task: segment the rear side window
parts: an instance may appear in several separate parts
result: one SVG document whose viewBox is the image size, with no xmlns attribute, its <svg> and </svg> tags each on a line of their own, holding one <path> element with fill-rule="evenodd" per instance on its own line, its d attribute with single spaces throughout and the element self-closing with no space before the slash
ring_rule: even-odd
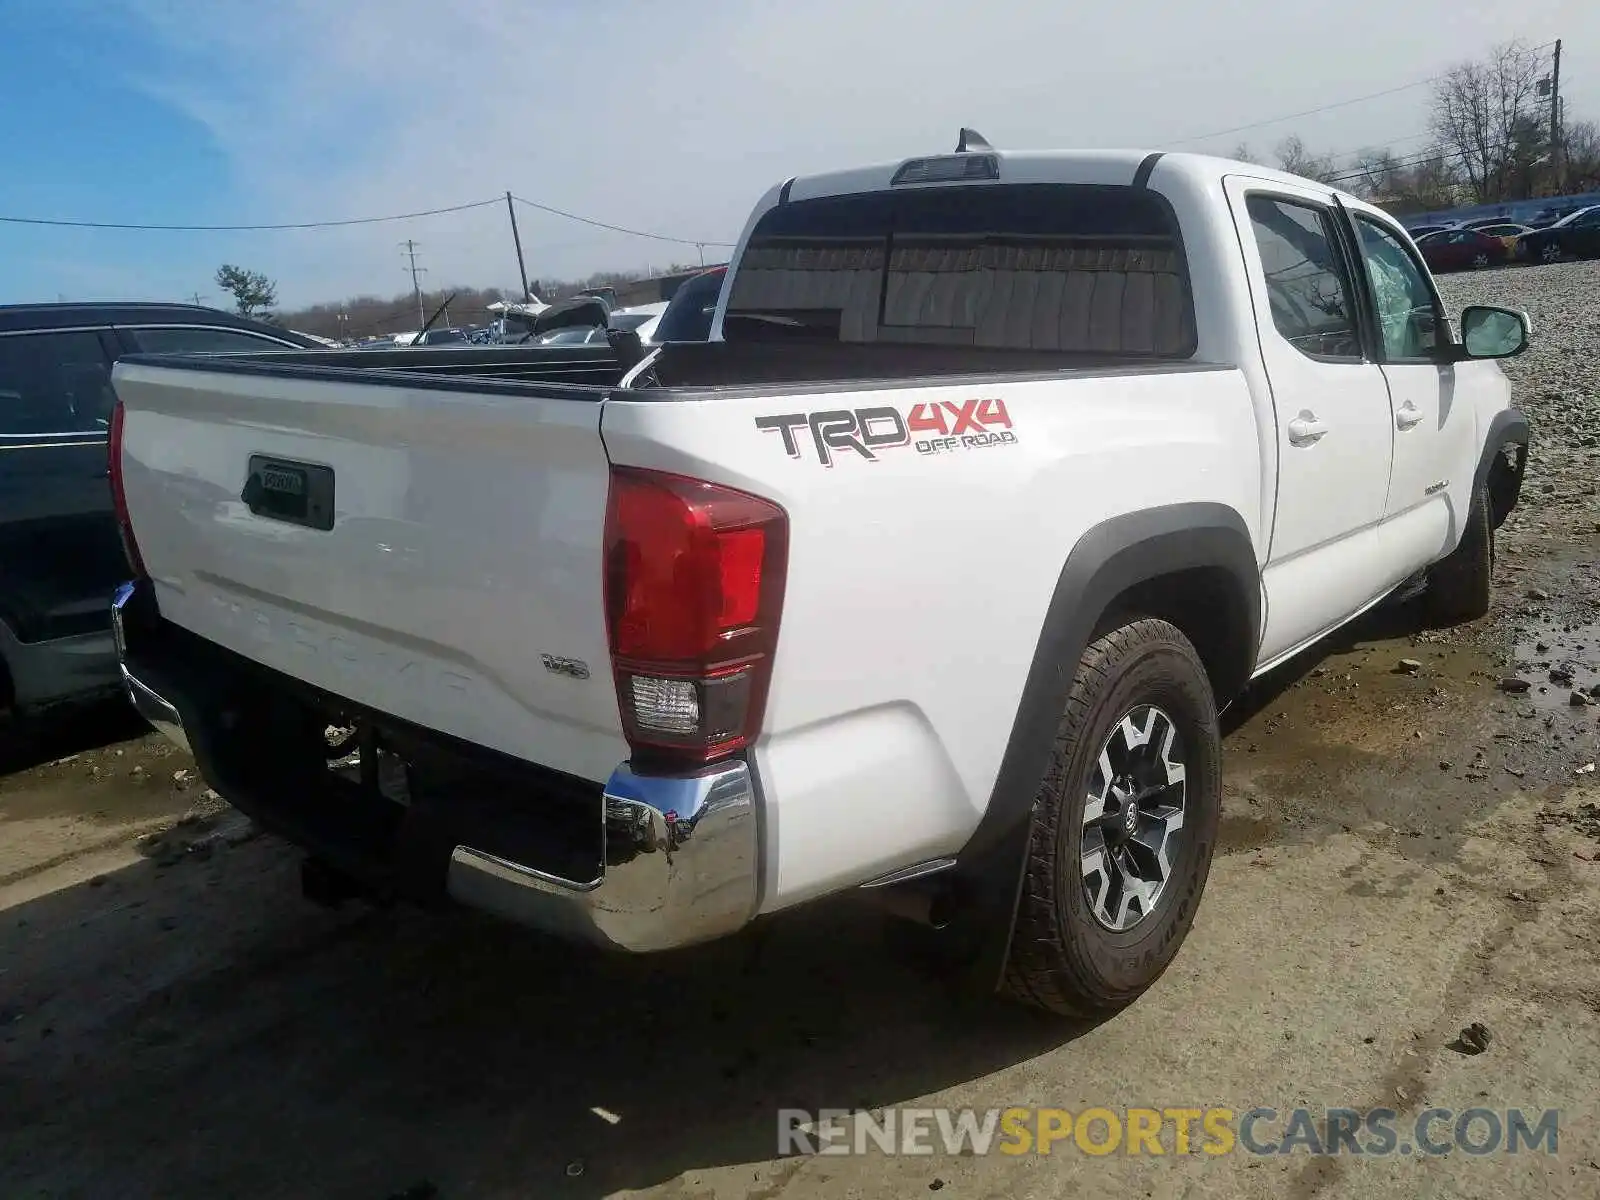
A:
<svg viewBox="0 0 1600 1200">
<path fill-rule="evenodd" d="M 1126 186 L 989 184 L 873 193 L 795 202 L 772 209 L 759 222 L 735 271 L 722 333 L 728 341 L 791 338 L 1182 358 L 1194 352 L 1195 330 L 1186 266 L 1176 221 L 1163 197 Z"/>
<path fill-rule="evenodd" d="M 1362 349 L 1352 301 L 1353 291 L 1347 269 L 1338 251 L 1329 213 L 1316 206 L 1255 194 L 1247 199 L 1247 207 L 1262 265 L 1270 308 L 1276 330 L 1296 349 L 1312 358 L 1362 362 Z"/>
<path fill-rule="evenodd" d="M 704 342 L 709 340 L 716 307 L 726 274 L 723 270 L 695 276 L 683 283 L 671 299 L 658 324 L 654 339 L 657 343 L 672 342 Z"/>
<path fill-rule="evenodd" d="M 92 331 L 71 331 L 0 336 L 0 435 L 45 435 L 107 431 L 114 396 L 110 386 L 109 363 L 98 334 Z"/>
<path fill-rule="evenodd" d="M 217 328 L 135 328 L 125 331 L 131 334 L 140 351 L 148 353 L 239 353 L 290 349 L 286 344 L 266 337 L 236 330 Z"/>
</svg>

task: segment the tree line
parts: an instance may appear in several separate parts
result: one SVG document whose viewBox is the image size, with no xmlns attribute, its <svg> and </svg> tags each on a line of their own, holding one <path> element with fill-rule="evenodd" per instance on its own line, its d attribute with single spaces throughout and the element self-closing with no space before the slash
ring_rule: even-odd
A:
<svg viewBox="0 0 1600 1200">
<path fill-rule="evenodd" d="M 1486 60 L 1460 63 L 1435 80 L 1429 104 L 1428 141 L 1423 149 L 1403 154 L 1386 147 L 1368 148 L 1349 159 L 1313 151 L 1297 136 L 1287 137 L 1272 150 L 1272 164 L 1292 173 L 1340 186 L 1399 214 L 1476 204 L 1496 204 L 1600 189 L 1600 127 L 1591 119 L 1568 123 L 1563 112 L 1553 124 L 1549 59 L 1520 40 L 1497 47 Z M 1261 164 L 1248 145 L 1239 145 L 1232 156 Z"/>
</svg>

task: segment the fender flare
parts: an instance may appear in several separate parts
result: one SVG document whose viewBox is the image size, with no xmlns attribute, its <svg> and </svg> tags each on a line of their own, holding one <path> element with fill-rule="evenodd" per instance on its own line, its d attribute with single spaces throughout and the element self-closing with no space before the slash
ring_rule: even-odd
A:
<svg viewBox="0 0 1600 1200">
<path fill-rule="evenodd" d="M 963 903 L 979 941 L 968 961 L 978 986 L 992 991 L 1002 978 L 1021 889 L 1038 782 L 1045 771 L 1077 663 L 1118 596 L 1135 586 L 1172 573 L 1200 568 L 1221 569 L 1230 581 L 1248 630 L 1248 655 L 1224 686 L 1235 692 L 1249 681 L 1259 648 L 1262 600 L 1259 565 L 1248 529 L 1239 512 L 1225 505 L 1192 501 L 1118 515 L 1086 531 L 1069 553 L 1051 598 L 989 804 L 956 863 Z M 1219 709 L 1233 696 L 1218 695 Z"/>
<path fill-rule="evenodd" d="M 1530 443 L 1530 427 L 1527 418 L 1517 410 L 1505 409 L 1497 412 L 1490 422 L 1475 472 L 1472 494 L 1474 498 L 1488 481 L 1497 459 L 1508 446 L 1521 446 L 1524 453 L 1519 454 L 1509 484 L 1502 495 L 1492 496 L 1493 506 L 1490 516 L 1495 527 L 1500 525 L 1518 502 L 1528 460 L 1527 449 Z"/>
</svg>

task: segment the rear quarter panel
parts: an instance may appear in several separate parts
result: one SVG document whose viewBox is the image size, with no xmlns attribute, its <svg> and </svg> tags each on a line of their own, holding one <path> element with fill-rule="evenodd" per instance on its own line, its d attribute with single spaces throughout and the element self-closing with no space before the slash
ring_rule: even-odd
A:
<svg viewBox="0 0 1600 1200">
<path fill-rule="evenodd" d="M 988 804 L 1049 603 L 1069 551 L 1086 530 L 1110 516 L 1173 502 L 1216 501 L 1237 510 L 1261 545 L 1260 465 L 1250 388 L 1235 369 L 1192 369 L 762 396 L 608 400 L 600 429 L 612 462 L 693 475 L 766 496 L 785 507 L 791 523 L 788 578 L 765 730 L 755 750 L 766 825 L 765 910 L 781 908 L 962 847 Z M 941 407 L 952 426 L 985 401 L 1001 401 L 1008 420 L 982 423 L 993 442 L 931 449 L 926 431 L 870 452 L 833 449 L 825 465 L 809 426 L 795 427 L 793 447 L 759 421 L 832 410 L 893 409 L 907 424 L 919 404 Z M 894 422 L 880 417 L 872 427 L 889 434 Z"/>
</svg>

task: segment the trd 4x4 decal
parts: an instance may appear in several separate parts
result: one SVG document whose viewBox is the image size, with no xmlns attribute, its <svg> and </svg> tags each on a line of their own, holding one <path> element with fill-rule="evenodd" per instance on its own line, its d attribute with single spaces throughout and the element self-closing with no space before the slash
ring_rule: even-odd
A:
<svg viewBox="0 0 1600 1200">
<path fill-rule="evenodd" d="M 758 429 L 779 434 L 788 457 L 802 458 L 802 431 L 807 432 L 822 466 L 833 467 L 835 455 L 848 451 L 874 463 L 884 451 L 912 445 L 918 454 L 927 455 L 1017 443 L 1005 402 L 997 398 L 917 403 L 904 416 L 898 408 L 888 406 L 775 415 L 754 418 Z"/>
</svg>

